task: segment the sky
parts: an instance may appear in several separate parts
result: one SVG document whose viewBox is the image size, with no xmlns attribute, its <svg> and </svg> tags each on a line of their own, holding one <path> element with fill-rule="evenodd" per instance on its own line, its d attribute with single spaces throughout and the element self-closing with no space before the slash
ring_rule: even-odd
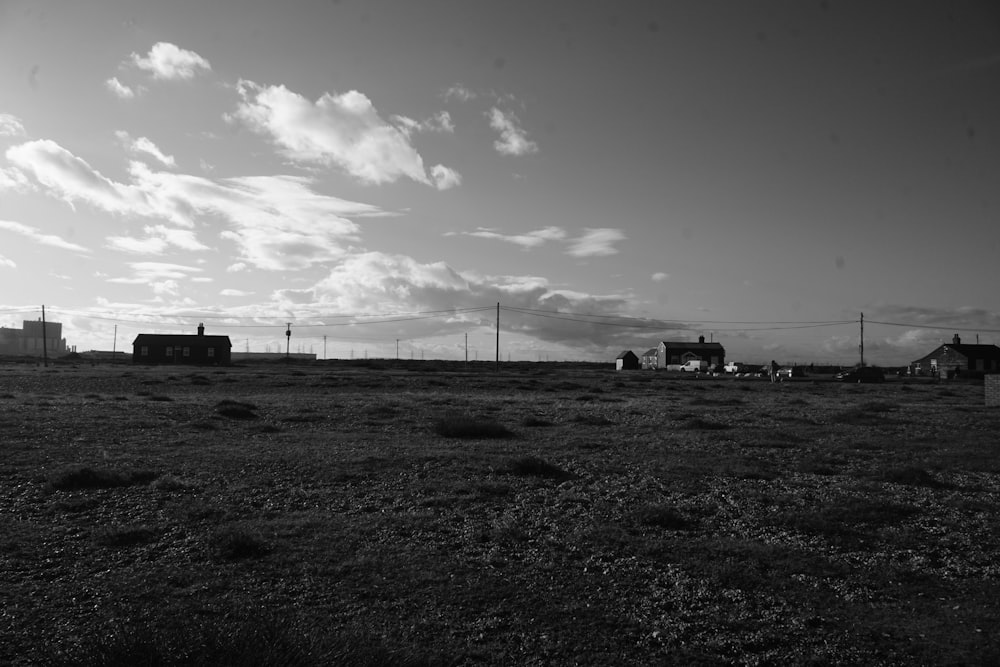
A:
<svg viewBox="0 0 1000 667">
<path fill-rule="evenodd" d="M 662 340 L 713 340 L 731 361 L 852 364 L 858 360 L 863 314 L 866 363 L 906 364 L 960 333 L 964 342 L 1000 343 L 1000 9 L 995 2 L 700 1 L 696 2 L 291 0 L 59 1 L 0 0 L 0 327 L 47 316 L 76 350 L 129 350 L 137 333 L 205 333 L 231 336 L 235 350 L 312 352 L 319 357 L 611 361 L 624 349 L 641 354 Z"/>
</svg>

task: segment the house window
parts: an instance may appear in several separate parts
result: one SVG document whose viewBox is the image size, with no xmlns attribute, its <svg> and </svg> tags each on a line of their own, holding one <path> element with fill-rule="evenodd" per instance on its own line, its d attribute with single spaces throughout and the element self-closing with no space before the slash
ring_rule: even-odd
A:
<svg viewBox="0 0 1000 667">
<path fill-rule="evenodd" d="M 141 346 L 140 351 L 140 356 L 148 356 L 149 352 L 148 346 Z"/>
<path fill-rule="evenodd" d="M 172 357 L 173 355 L 173 347 L 169 346 L 167 346 L 165 350 L 167 358 L 168 357 Z"/>
<path fill-rule="evenodd" d="M 214 358 L 215 354 L 215 348 L 207 348 L 207 357 L 210 358 Z"/>
<path fill-rule="evenodd" d="M 190 348 L 188 347 L 183 347 L 183 357 L 189 357 L 190 355 Z"/>
</svg>

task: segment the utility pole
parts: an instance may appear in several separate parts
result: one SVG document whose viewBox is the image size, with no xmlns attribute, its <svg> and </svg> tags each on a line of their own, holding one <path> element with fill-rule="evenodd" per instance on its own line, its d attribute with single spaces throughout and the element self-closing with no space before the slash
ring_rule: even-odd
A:
<svg viewBox="0 0 1000 667">
<path fill-rule="evenodd" d="M 290 322 L 286 324 L 286 333 L 285 331 L 286 339 L 286 359 L 290 358 L 289 350 L 290 348 L 290 338 L 291 334 L 290 329 Z"/>
<path fill-rule="evenodd" d="M 323 359 L 326 360 L 327 356 L 327 337 L 325 334 L 323 337 L 324 346 L 323 344 Z"/>
<path fill-rule="evenodd" d="M 112 353 L 112 362 L 113 364 L 116 356 L 116 351 L 117 329 L 117 324 L 115 324 L 114 327 L 113 348 Z"/>
<path fill-rule="evenodd" d="M 862 311 L 860 318 L 860 341 L 859 345 L 860 357 L 860 364 L 862 368 L 865 364 L 864 359 L 864 317 Z"/>
<path fill-rule="evenodd" d="M 42 327 L 43 349 L 43 354 L 44 366 L 48 367 L 47 346 L 46 321 L 45 316 L 45 307 L 43 303 L 42 308 Z"/>
<path fill-rule="evenodd" d="M 466 331 L 465 336 L 465 365 L 467 368 L 468 362 L 468 335 Z"/>
<path fill-rule="evenodd" d="M 396 342 L 396 358 L 398 361 L 399 357 L 399 340 L 397 337 Z"/>
<path fill-rule="evenodd" d="M 500 302 L 497 303 L 496 328 L 496 369 L 499 373 L 500 363 L 500 357 L 499 353 L 500 349 L 499 345 L 500 333 Z"/>
</svg>

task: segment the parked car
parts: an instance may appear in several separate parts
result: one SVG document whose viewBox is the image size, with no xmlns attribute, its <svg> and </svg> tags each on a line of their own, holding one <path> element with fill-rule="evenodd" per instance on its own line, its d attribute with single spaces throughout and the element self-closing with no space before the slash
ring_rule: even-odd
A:
<svg viewBox="0 0 1000 667">
<path fill-rule="evenodd" d="M 741 371 L 742 364 L 735 362 L 730 362 L 725 365 L 723 369 L 725 373 L 735 374 Z"/>
<path fill-rule="evenodd" d="M 840 372 L 835 375 L 835 380 L 843 382 L 872 383 L 880 383 L 885 381 L 884 373 L 881 368 L 873 367 L 856 367 L 856 368 Z"/>
<path fill-rule="evenodd" d="M 703 360 L 690 360 L 681 365 L 680 370 L 687 372 L 704 372 L 708 370 L 708 362 Z"/>
<path fill-rule="evenodd" d="M 792 367 L 788 367 L 780 368 L 777 372 L 777 376 L 780 378 L 796 378 L 805 377 L 805 373 L 803 368 L 799 366 L 794 366 Z"/>
</svg>

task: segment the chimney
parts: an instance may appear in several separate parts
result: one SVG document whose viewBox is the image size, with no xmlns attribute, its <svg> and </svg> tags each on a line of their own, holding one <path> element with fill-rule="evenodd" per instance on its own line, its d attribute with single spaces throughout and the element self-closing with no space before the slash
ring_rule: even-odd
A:
<svg viewBox="0 0 1000 667">
<path fill-rule="evenodd" d="M 958 334 L 954 334 L 953 339 L 953 345 L 957 345 L 961 344 L 961 340 L 959 335 Z"/>
<path fill-rule="evenodd" d="M 698 342 L 699 344 L 703 344 L 705 342 L 705 338 L 702 334 L 700 337 L 699 335 Z"/>
<path fill-rule="evenodd" d="M 197 330 L 197 335 L 199 336 L 203 336 L 204 334 L 204 325 L 203 323 L 199 323 Z"/>
</svg>

